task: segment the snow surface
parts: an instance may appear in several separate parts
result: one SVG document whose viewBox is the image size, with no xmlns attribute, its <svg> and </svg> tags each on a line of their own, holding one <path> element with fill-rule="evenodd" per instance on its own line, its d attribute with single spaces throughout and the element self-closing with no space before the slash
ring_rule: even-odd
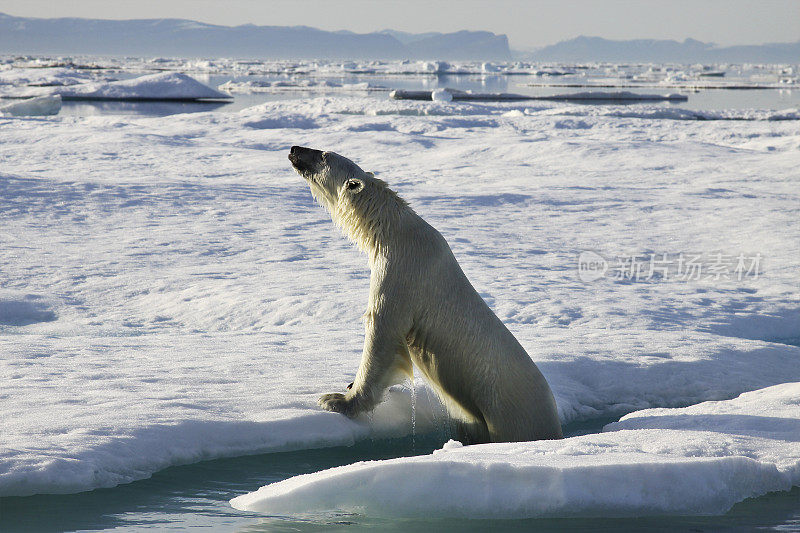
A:
<svg viewBox="0 0 800 533">
<path fill-rule="evenodd" d="M 84 71 L 80 71 L 69 68 L 59 67 L 54 68 L 13 68 L 0 69 L 0 85 L 56 86 L 62 86 L 79 84 L 94 81 L 92 75 Z"/>
<path fill-rule="evenodd" d="M 80 100 L 183 100 L 187 101 L 229 99 L 230 95 L 213 89 L 186 75 L 178 72 L 163 72 L 155 74 L 150 74 L 131 79 L 116 81 L 97 81 L 75 85 L 44 87 L 15 87 L 13 91 L 5 91 L 6 95 L 15 97 L 31 95 L 60 95 L 63 99 Z"/>
<path fill-rule="evenodd" d="M 605 110 L 546 102 L 539 105 L 398 101 L 344 97 L 323 97 L 269 103 L 237 113 L 203 113 L 155 118 L 124 116 L 0 118 L 0 272 L 0 410 L 0 495 L 74 492 L 138 480 L 168 466 L 224 456 L 347 444 L 376 435 L 402 435 L 411 432 L 410 388 L 399 387 L 372 416 L 353 421 L 315 407 L 318 394 L 340 390 L 352 381 L 360 355 L 369 274 L 365 258 L 341 236 L 285 159 L 292 144 L 337 150 L 388 181 L 421 215 L 444 234 L 473 284 L 526 348 L 551 383 L 563 423 L 734 397 L 743 392 L 800 379 L 799 312 L 800 122 L 747 120 L 728 121 L 662 120 L 658 107 L 642 104 Z M 742 279 L 600 279 L 586 284 L 578 278 L 577 257 L 587 249 L 611 257 L 682 252 L 763 254 L 759 275 Z M 707 469 L 773 479 L 785 485 L 786 476 L 755 462 L 731 458 L 709 460 Z M 420 432 L 443 426 L 442 412 L 418 381 L 416 421 Z M 618 444 L 610 434 L 579 441 Z"/>
<path fill-rule="evenodd" d="M 62 103 L 60 95 L 48 96 L 36 97 L 8 103 L 0 104 L 0 116 L 29 116 L 52 115 L 58 114 L 61 108 Z"/>
<path fill-rule="evenodd" d="M 347 91 L 389 91 L 386 87 L 367 82 L 355 83 L 339 83 L 326 80 L 296 79 L 287 79 L 274 81 L 252 80 L 236 82 L 231 80 L 218 86 L 218 90 L 230 93 L 241 93 L 245 94 L 260 93 L 269 93 L 287 91 L 330 92 Z"/>
<path fill-rule="evenodd" d="M 573 115 L 578 116 L 593 115 L 614 116 L 624 118 L 660 119 L 677 120 L 765 120 L 770 121 L 793 120 L 800 120 L 800 109 L 792 108 L 781 110 L 745 109 L 707 111 L 694 110 L 675 107 L 641 106 L 634 107 L 608 106 L 587 108 L 583 106 L 569 108 L 563 107 L 551 109 L 550 113 L 557 115 Z M 540 113 L 540 109 L 525 110 L 525 112 L 533 114 Z"/>
<path fill-rule="evenodd" d="M 452 441 L 431 455 L 358 463 L 286 479 L 230 501 L 236 509 L 281 515 L 333 510 L 360 511 L 373 515 L 481 518 L 520 518 L 586 515 L 593 516 L 722 514 L 738 501 L 800 484 L 800 383 L 791 383 L 747 393 L 734 400 L 704 403 L 685 409 L 643 410 L 605 428 L 611 432 L 550 441 L 462 446 Z"/>
</svg>

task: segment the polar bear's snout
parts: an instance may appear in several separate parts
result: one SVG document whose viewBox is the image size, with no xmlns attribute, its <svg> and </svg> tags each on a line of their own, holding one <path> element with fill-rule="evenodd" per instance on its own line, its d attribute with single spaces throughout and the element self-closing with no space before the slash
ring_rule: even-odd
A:
<svg viewBox="0 0 800 533">
<path fill-rule="evenodd" d="M 294 168 L 300 172 L 315 174 L 319 172 L 324 163 L 322 151 L 304 147 L 296 146 L 292 146 L 288 157 Z"/>
</svg>

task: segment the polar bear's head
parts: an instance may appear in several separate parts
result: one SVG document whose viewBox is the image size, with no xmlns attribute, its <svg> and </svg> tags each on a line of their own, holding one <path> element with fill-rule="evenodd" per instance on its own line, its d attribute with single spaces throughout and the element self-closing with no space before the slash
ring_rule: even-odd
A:
<svg viewBox="0 0 800 533">
<path fill-rule="evenodd" d="M 352 241 L 368 254 L 375 253 L 389 230 L 394 226 L 407 208 L 407 204 L 381 180 L 375 177 L 373 173 L 364 171 L 352 161 L 338 154 L 293 145 L 290 151 L 289 158 L 294 168 L 308 183 L 313 196 L 329 211 L 334 222 L 342 228 Z"/>
</svg>

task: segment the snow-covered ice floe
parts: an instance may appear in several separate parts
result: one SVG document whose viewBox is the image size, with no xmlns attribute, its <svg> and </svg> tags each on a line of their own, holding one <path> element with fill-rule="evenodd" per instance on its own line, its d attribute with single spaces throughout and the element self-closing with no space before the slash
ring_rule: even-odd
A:
<svg viewBox="0 0 800 533">
<path fill-rule="evenodd" d="M 0 70 L 0 86 L 5 85 L 22 86 L 22 85 L 43 87 L 48 86 L 63 86 L 74 85 L 93 81 L 93 77 L 90 73 L 69 68 L 17 68 Z"/>
<path fill-rule="evenodd" d="M 27 99 L 5 103 L 0 103 L 0 116 L 36 116 L 55 115 L 59 113 L 62 103 L 61 97 L 58 95 L 53 96 L 48 96 L 34 97 Z"/>
<path fill-rule="evenodd" d="M 324 80 L 303 79 L 297 80 L 288 79 L 271 81 L 253 80 L 236 82 L 228 81 L 218 86 L 219 90 L 228 93 L 269 93 L 287 91 L 326 92 L 352 92 L 389 91 L 387 87 L 368 82 L 354 83 L 341 83 Z"/>
<path fill-rule="evenodd" d="M 336 150 L 387 180 L 415 210 L 442 233 L 471 281 L 534 359 L 552 386 L 563 423 L 618 417 L 637 410 L 730 399 L 744 392 L 800 380 L 799 230 L 797 220 L 800 135 L 795 121 L 743 120 L 734 121 L 662 120 L 653 104 L 602 108 L 545 102 L 524 104 L 402 101 L 335 96 L 271 102 L 234 113 L 203 113 L 150 118 L 127 116 L 0 118 L 0 273 L 0 496 L 76 492 L 139 480 L 169 466 L 225 456 L 347 445 L 362 439 L 408 435 L 412 432 L 410 388 L 398 387 L 371 417 L 352 420 L 317 409 L 318 394 L 340 390 L 353 380 L 363 344 L 362 315 L 370 281 L 365 259 L 342 237 L 290 167 L 286 154 L 293 143 Z M 697 280 L 648 273 L 651 257 L 701 254 L 704 267 L 718 270 Z M 419 431 L 446 431 L 441 410 L 417 381 L 415 422 Z M 610 262 L 605 275 L 591 282 L 579 278 L 579 256 L 589 250 Z M 735 257 L 762 258 L 754 272 L 736 280 Z M 635 258 L 641 268 L 639 280 L 623 267 Z M 735 264 L 716 261 L 719 252 Z"/>
<path fill-rule="evenodd" d="M 540 99 L 549 100 L 578 101 L 684 101 L 689 100 L 687 96 L 682 94 L 672 93 L 666 95 L 642 93 L 636 93 L 628 91 L 584 91 L 579 92 L 551 95 L 539 97 Z"/>
<path fill-rule="evenodd" d="M 63 100 L 86 100 L 171 101 L 229 100 L 232 96 L 211 88 L 189 76 L 178 72 L 162 72 L 119 81 L 101 81 L 61 86 L 35 87 L 16 87 L 3 93 L 9 96 L 18 97 L 44 95 L 60 95 Z"/>
<path fill-rule="evenodd" d="M 451 441 L 431 455 L 357 463 L 284 480 L 231 500 L 236 509 L 279 515 L 335 510 L 358 511 L 372 515 L 483 518 L 525 518 L 549 516 L 593 516 L 722 514 L 739 501 L 800 484 L 800 383 L 788 383 L 744 394 L 731 401 L 708 402 L 682 409 L 655 409 L 640 411 L 606 427 L 603 433 L 550 441 L 469 446 Z"/>
<path fill-rule="evenodd" d="M 511 101 L 530 100 L 553 101 L 574 101 L 604 103 L 609 102 L 667 101 L 686 101 L 689 97 L 679 94 L 670 94 L 664 95 L 636 93 L 628 91 L 589 91 L 551 95 L 542 95 L 536 96 L 511 93 L 477 93 L 469 91 L 463 91 L 450 88 L 444 88 L 431 91 L 399 90 L 390 91 L 390 97 L 399 100 L 422 100 L 445 101 L 457 100 L 464 101 Z"/>
<path fill-rule="evenodd" d="M 184 74 L 175 72 L 156 73 L 132 79 L 112 82 L 99 82 L 81 85 L 75 85 L 59 90 L 59 94 L 65 99 L 96 99 L 119 100 L 225 100 L 230 99 L 229 95 L 213 89 Z"/>
<path fill-rule="evenodd" d="M 173 70 L 178 72 L 240 76 L 277 75 L 300 75 L 307 78 L 356 75 L 434 77 L 445 75 L 464 75 L 486 77 L 513 76 L 537 76 L 534 86 L 567 87 L 583 87 L 587 90 L 613 87 L 639 89 L 643 88 L 720 89 L 777 89 L 798 87 L 797 66 L 787 64 L 726 64 L 706 65 L 614 63 L 544 63 L 525 61 L 480 62 L 476 61 L 424 61 L 390 60 L 345 61 L 310 59 L 304 60 L 269 60 L 222 58 L 205 59 L 185 58 L 86 57 L 64 58 L 59 59 L 31 58 L 7 58 L 4 66 L 0 60 L 0 85 L 3 69 L 36 70 L 74 69 L 76 76 L 86 76 L 86 70 L 96 72 L 122 70 L 138 71 L 159 70 Z M 47 75 L 30 73 L 36 78 Z"/>
</svg>

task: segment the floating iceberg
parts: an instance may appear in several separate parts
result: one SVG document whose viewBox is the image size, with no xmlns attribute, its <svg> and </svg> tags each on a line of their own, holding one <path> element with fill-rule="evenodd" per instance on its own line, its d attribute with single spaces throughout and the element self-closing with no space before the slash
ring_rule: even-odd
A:
<svg viewBox="0 0 800 533">
<path fill-rule="evenodd" d="M 524 518 L 548 516 L 604 515 L 609 516 L 678 514 L 685 515 L 722 514 L 739 501 L 773 491 L 787 490 L 800 480 L 800 383 L 791 383 L 743 394 L 735 400 L 702 403 L 685 409 L 654 409 L 637 412 L 606 428 L 608 432 L 552 441 L 493 444 L 464 447 L 452 441 L 430 455 L 359 463 L 282 480 L 230 501 L 236 509 L 280 515 L 332 510 L 364 511 L 373 515 L 481 518 Z"/>
<path fill-rule="evenodd" d="M 58 95 L 65 100 L 82 100 L 163 101 L 186 101 L 229 100 L 231 96 L 213 89 L 186 75 L 178 72 L 163 72 L 120 81 L 101 81 L 65 86 L 31 87 L 15 87 L 4 92 L 11 97 L 20 97 Z"/>
<path fill-rule="evenodd" d="M 53 96 L 44 96 L 31 98 L 0 105 L 0 116 L 32 116 L 55 115 L 60 111 L 62 103 L 61 97 L 58 94 Z"/>
<path fill-rule="evenodd" d="M 98 100 L 169 100 L 182 101 L 231 99 L 230 95 L 215 90 L 184 74 L 176 72 L 169 72 L 143 76 L 132 79 L 112 82 L 99 82 L 66 87 L 57 91 L 64 99 L 75 100 L 91 99 Z"/>
</svg>

